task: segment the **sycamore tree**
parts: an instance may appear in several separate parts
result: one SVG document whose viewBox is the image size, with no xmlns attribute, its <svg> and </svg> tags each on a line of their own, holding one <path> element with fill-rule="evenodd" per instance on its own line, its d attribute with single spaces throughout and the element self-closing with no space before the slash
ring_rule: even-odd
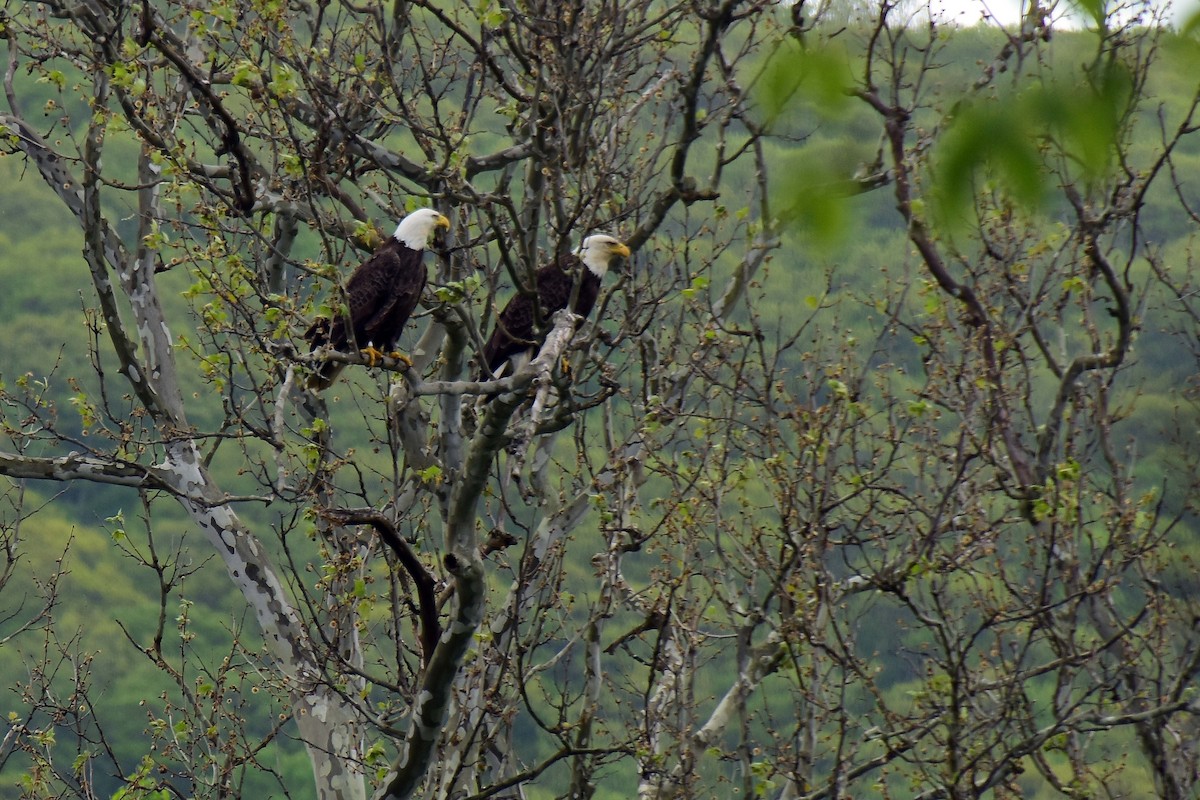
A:
<svg viewBox="0 0 1200 800">
<path fill-rule="evenodd" d="M 4 387 L 5 550 L 14 569 L 30 525 L 20 486 L 90 481 L 127 487 L 140 512 L 111 522 L 162 598 L 158 627 L 128 642 L 172 687 L 150 698 L 145 746 L 132 763 L 106 740 L 83 667 L 66 677 L 32 669 L 0 757 L 23 768 L 27 796 L 90 796 L 115 775 L 121 797 L 231 797 L 265 774 L 280 793 L 338 797 L 615 797 L 1072 796 L 1139 789 L 1163 797 L 1191 796 L 1198 646 L 1192 601 L 1163 575 L 1189 552 L 1189 462 L 1156 487 L 1139 474 L 1135 345 L 1148 317 L 1189 292 L 1186 274 L 1148 233 L 1147 207 L 1194 216 L 1195 198 L 1175 167 L 1194 145 L 1196 86 L 1178 104 L 1154 103 L 1155 60 L 1189 56 L 1143 9 L 1084 5 L 1088 27 L 1059 59 L 1058 8 L 1032 4 L 1019 27 L 981 39 L 988 55 L 943 78 L 956 39 L 920 12 L 886 3 L 853 9 L 734 0 L 668 3 L 145 3 L 6 3 L 0 25 L 7 49 L 3 148 L 60 199 L 81 233 L 92 368 L 86 375 L 24 377 Z M 341 313 L 347 275 L 408 211 L 429 205 L 451 218 L 452 230 L 427 256 L 431 284 L 402 344 L 412 360 L 310 352 L 303 335 L 316 316 Z M 634 256 L 606 285 L 590 321 L 551 315 L 531 363 L 500 379 L 484 380 L 476 358 L 502 304 L 551 258 L 601 230 L 624 240 Z M 215 554 L 253 616 L 215 658 L 188 645 L 188 623 L 206 610 L 180 598 L 194 560 Z M 879 259 L 849 278 L 835 256 L 797 244 L 845 233 L 854 213 L 884 215 Z M 263 754 L 275 739 L 298 739 L 312 767 L 311 785 L 298 786 Z M 206 542 L 203 555 L 170 550 L 166 521 L 180 508 Z M 323 357 L 350 365 L 323 394 L 304 387 Z M 45 606 L 25 611 L 25 628 L 52 625 L 57 585 L 48 581 Z M 811 147 L 827 129 L 843 137 L 823 151 Z M 68 392 L 77 420 L 57 413 Z"/>
<path fill-rule="evenodd" d="M 597 712 L 598 698 L 563 705 L 576 725 L 549 726 L 545 757 L 509 757 L 518 710 L 546 712 L 522 691 L 545 664 L 512 666 L 490 655 L 461 670 L 470 649 L 492 630 L 498 655 L 553 635 L 518 627 L 560 607 L 551 580 L 518 581 L 511 597 L 486 611 L 487 561 L 517 541 L 515 527 L 537 524 L 542 533 L 505 566 L 531 573 L 593 503 L 600 486 L 612 488 L 639 450 L 629 430 L 612 430 L 610 442 L 580 432 L 578 462 L 564 468 L 552 437 L 636 389 L 616 378 L 609 354 L 634 348 L 645 330 L 662 324 L 663 302 L 705 275 L 724 248 L 752 271 L 769 248 L 754 239 L 748 214 L 713 226 L 713 206 L 730 167 L 762 171 L 740 63 L 776 29 L 773 10 L 761 3 L 650 6 L 405 3 L 366 5 L 222 4 L 11 4 L 1 20 L 7 48 L 5 150 L 24 158 L 78 221 L 94 296 L 85 312 L 96 330 L 92 380 L 73 375 L 85 430 L 68 431 L 26 381 L 14 388 L 2 471 L 13 478 L 113 483 L 140 493 L 148 532 L 162 504 L 180 504 L 207 539 L 253 612 L 263 651 L 230 655 L 259 663 L 311 759 L 319 797 L 361 797 L 371 784 L 385 796 L 442 796 L 524 783 L 557 761 L 571 760 L 574 782 L 584 786 L 604 762 L 636 751 L 627 732 L 591 737 L 583 720 Z M 316 314 L 338 314 L 345 270 L 409 209 L 436 206 L 454 221 L 454 232 L 437 252 L 411 369 L 389 359 L 370 381 L 317 396 L 302 389 L 314 362 L 301 335 Z M 598 316 L 618 318 L 616 328 L 575 330 L 570 314 L 552 317 L 538 358 L 484 394 L 472 358 L 512 286 L 527 288 L 535 267 L 601 229 L 619 235 L 637 255 L 602 300 Z M 110 765 L 136 791 L 169 786 L 188 795 L 228 794 L 274 728 L 254 741 L 214 702 L 234 678 L 189 682 L 186 660 L 167 651 L 161 627 L 137 647 L 178 684 L 170 706 L 181 719 L 147 762 Z M 67 761 L 40 765 L 85 794 L 91 790 Z M 248 522 L 247 504 L 279 509 L 260 529 Z M 30 718 L 15 735 L 45 763 Z M 167 603 L 175 578 L 151 555 Z M 31 84 L 57 90 L 30 108 Z M 356 408 L 349 418 L 328 413 L 343 397 Z M 388 752 L 395 760 L 383 776 L 373 774 Z"/>
</svg>

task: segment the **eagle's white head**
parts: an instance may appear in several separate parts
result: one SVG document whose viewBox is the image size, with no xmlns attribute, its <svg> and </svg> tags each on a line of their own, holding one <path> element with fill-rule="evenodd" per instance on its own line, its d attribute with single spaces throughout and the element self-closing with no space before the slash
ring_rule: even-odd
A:
<svg viewBox="0 0 1200 800">
<path fill-rule="evenodd" d="M 613 237 L 602 234 L 587 236 L 582 242 L 576 252 L 587 268 L 598 277 L 603 277 L 611 264 L 618 257 L 629 258 L 631 254 L 629 247 Z"/>
<path fill-rule="evenodd" d="M 400 222 L 394 234 L 394 238 L 398 240 L 411 250 L 422 250 L 429 246 L 435 231 L 439 228 L 450 229 L 450 220 L 440 213 L 432 209 L 418 209 L 405 216 Z"/>
</svg>

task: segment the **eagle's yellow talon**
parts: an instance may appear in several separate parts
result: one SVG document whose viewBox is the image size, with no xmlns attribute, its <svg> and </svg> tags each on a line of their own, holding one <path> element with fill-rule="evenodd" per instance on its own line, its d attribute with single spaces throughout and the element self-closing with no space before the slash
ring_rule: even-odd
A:
<svg viewBox="0 0 1200 800">
<path fill-rule="evenodd" d="M 366 347 L 361 349 L 360 352 L 368 358 L 368 366 L 373 367 L 386 355 L 383 352 L 377 349 L 372 345 L 368 344 Z"/>
<path fill-rule="evenodd" d="M 413 362 L 411 358 L 405 354 L 398 351 L 394 351 L 388 354 L 388 356 L 399 361 L 406 365 L 406 367 L 411 369 L 413 366 Z"/>
</svg>

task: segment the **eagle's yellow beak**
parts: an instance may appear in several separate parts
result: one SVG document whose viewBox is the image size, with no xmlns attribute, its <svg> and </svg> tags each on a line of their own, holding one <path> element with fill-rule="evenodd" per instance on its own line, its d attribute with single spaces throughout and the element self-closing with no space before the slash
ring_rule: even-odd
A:
<svg viewBox="0 0 1200 800">
<path fill-rule="evenodd" d="M 612 251 L 615 255 L 621 256 L 627 259 L 631 256 L 631 251 L 629 247 L 623 243 L 619 242 L 613 246 Z"/>
<path fill-rule="evenodd" d="M 445 215 L 438 214 L 435 223 L 436 227 L 441 228 L 450 229 L 451 223 L 449 219 Z"/>
</svg>

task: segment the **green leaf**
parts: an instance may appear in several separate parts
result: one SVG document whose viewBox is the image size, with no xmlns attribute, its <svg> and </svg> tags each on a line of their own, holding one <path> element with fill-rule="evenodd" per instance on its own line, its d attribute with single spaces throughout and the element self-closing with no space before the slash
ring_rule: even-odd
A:
<svg viewBox="0 0 1200 800">
<path fill-rule="evenodd" d="M 235 64 L 231 78 L 232 83 L 237 86 L 246 87 L 250 86 L 258 82 L 260 73 L 258 67 L 254 63 L 247 60 L 241 60 Z"/>
<path fill-rule="evenodd" d="M 1090 74 L 1082 85 L 1041 86 L 1029 94 L 1026 114 L 1044 129 L 1045 133 L 1056 137 L 1075 163 L 1080 166 L 1084 180 L 1095 180 L 1109 174 L 1114 164 L 1117 140 L 1130 97 L 1134 90 L 1132 77 L 1127 66 L 1117 62 L 1109 62 Z"/>
<path fill-rule="evenodd" d="M 708 287 L 710 282 L 708 277 L 702 276 L 694 276 L 689 287 L 681 290 L 681 294 L 686 298 L 691 299 Z"/>
<path fill-rule="evenodd" d="M 1059 480 L 1077 480 L 1081 474 L 1081 465 L 1076 459 L 1070 458 L 1056 466 L 1056 475 Z"/>
<path fill-rule="evenodd" d="M 77 776 L 81 775 L 87 763 L 91 758 L 93 754 L 89 751 L 86 750 L 79 753 L 72 762 L 72 773 Z"/>
<path fill-rule="evenodd" d="M 1107 5 L 1106 0 L 1070 0 L 1070 4 L 1076 9 L 1088 17 L 1096 24 L 1097 28 L 1104 28 L 1107 15 Z"/>
<path fill-rule="evenodd" d="M 1062 289 L 1068 293 L 1077 292 L 1081 292 L 1085 289 L 1087 285 L 1081 277 L 1077 276 L 1073 276 L 1064 280 L 1062 283 Z"/>
<path fill-rule="evenodd" d="M 66 84 L 66 76 L 62 71 L 55 69 L 51 69 L 46 72 L 43 78 L 39 79 L 39 82 L 48 82 L 52 83 L 60 90 L 64 89 Z"/>
<path fill-rule="evenodd" d="M 279 65 L 274 71 L 273 78 L 267 88 L 276 96 L 285 98 L 294 95 L 298 91 L 299 85 L 298 79 L 293 71 L 285 65 Z"/>
<path fill-rule="evenodd" d="M 422 470 L 417 471 L 417 475 L 423 482 L 436 485 L 440 483 L 444 473 L 442 469 L 437 465 L 433 465 Z"/>
<path fill-rule="evenodd" d="M 1086 182 L 1096 182 L 1114 169 L 1119 134 L 1135 88 L 1129 68 L 1114 60 L 1086 73 L 1080 80 L 1059 84 L 1040 84 L 1024 93 L 956 106 L 934 157 L 937 181 L 934 190 L 941 221 L 952 227 L 969 219 L 976 190 L 991 180 L 1018 207 L 1034 211 L 1040 204 L 1052 179 L 1043 162 L 1043 148 L 1057 156 L 1060 150 L 1073 175 Z"/>
<path fill-rule="evenodd" d="M 821 47 L 806 47 L 790 36 L 783 40 L 769 58 L 755 85 L 758 100 L 768 125 L 799 101 L 808 101 L 822 114 L 835 116 L 848 106 L 851 77 L 848 57 L 839 42 L 827 43 Z"/>
<path fill-rule="evenodd" d="M 985 170 L 995 177 L 1016 202 L 1026 207 L 1040 205 L 1043 191 L 1040 156 L 1028 119 L 1009 100 L 1001 103 L 976 104 L 960 108 L 952 120 L 936 154 L 935 162 L 937 180 L 935 195 L 941 218 L 950 225 L 964 221 L 963 211 L 972 207 L 979 173 Z"/>
<path fill-rule="evenodd" d="M 854 148 L 841 143 L 826 143 L 822 146 L 809 147 L 789 157 L 781 164 L 780 175 L 773 192 L 775 207 L 779 209 L 780 221 L 799 227 L 817 246 L 829 246 L 837 243 L 849 229 L 847 203 L 852 187 L 850 179 L 862 161 L 856 157 Z"/>
<path fill-rule="evenodd" d="M 1198 9 L 1184 20 L 1180 28 L 1180 34 L 1185 37 L 1194 37 L 1200 34 L 1200 8 L 1196 8 Z"/>
</svg>

